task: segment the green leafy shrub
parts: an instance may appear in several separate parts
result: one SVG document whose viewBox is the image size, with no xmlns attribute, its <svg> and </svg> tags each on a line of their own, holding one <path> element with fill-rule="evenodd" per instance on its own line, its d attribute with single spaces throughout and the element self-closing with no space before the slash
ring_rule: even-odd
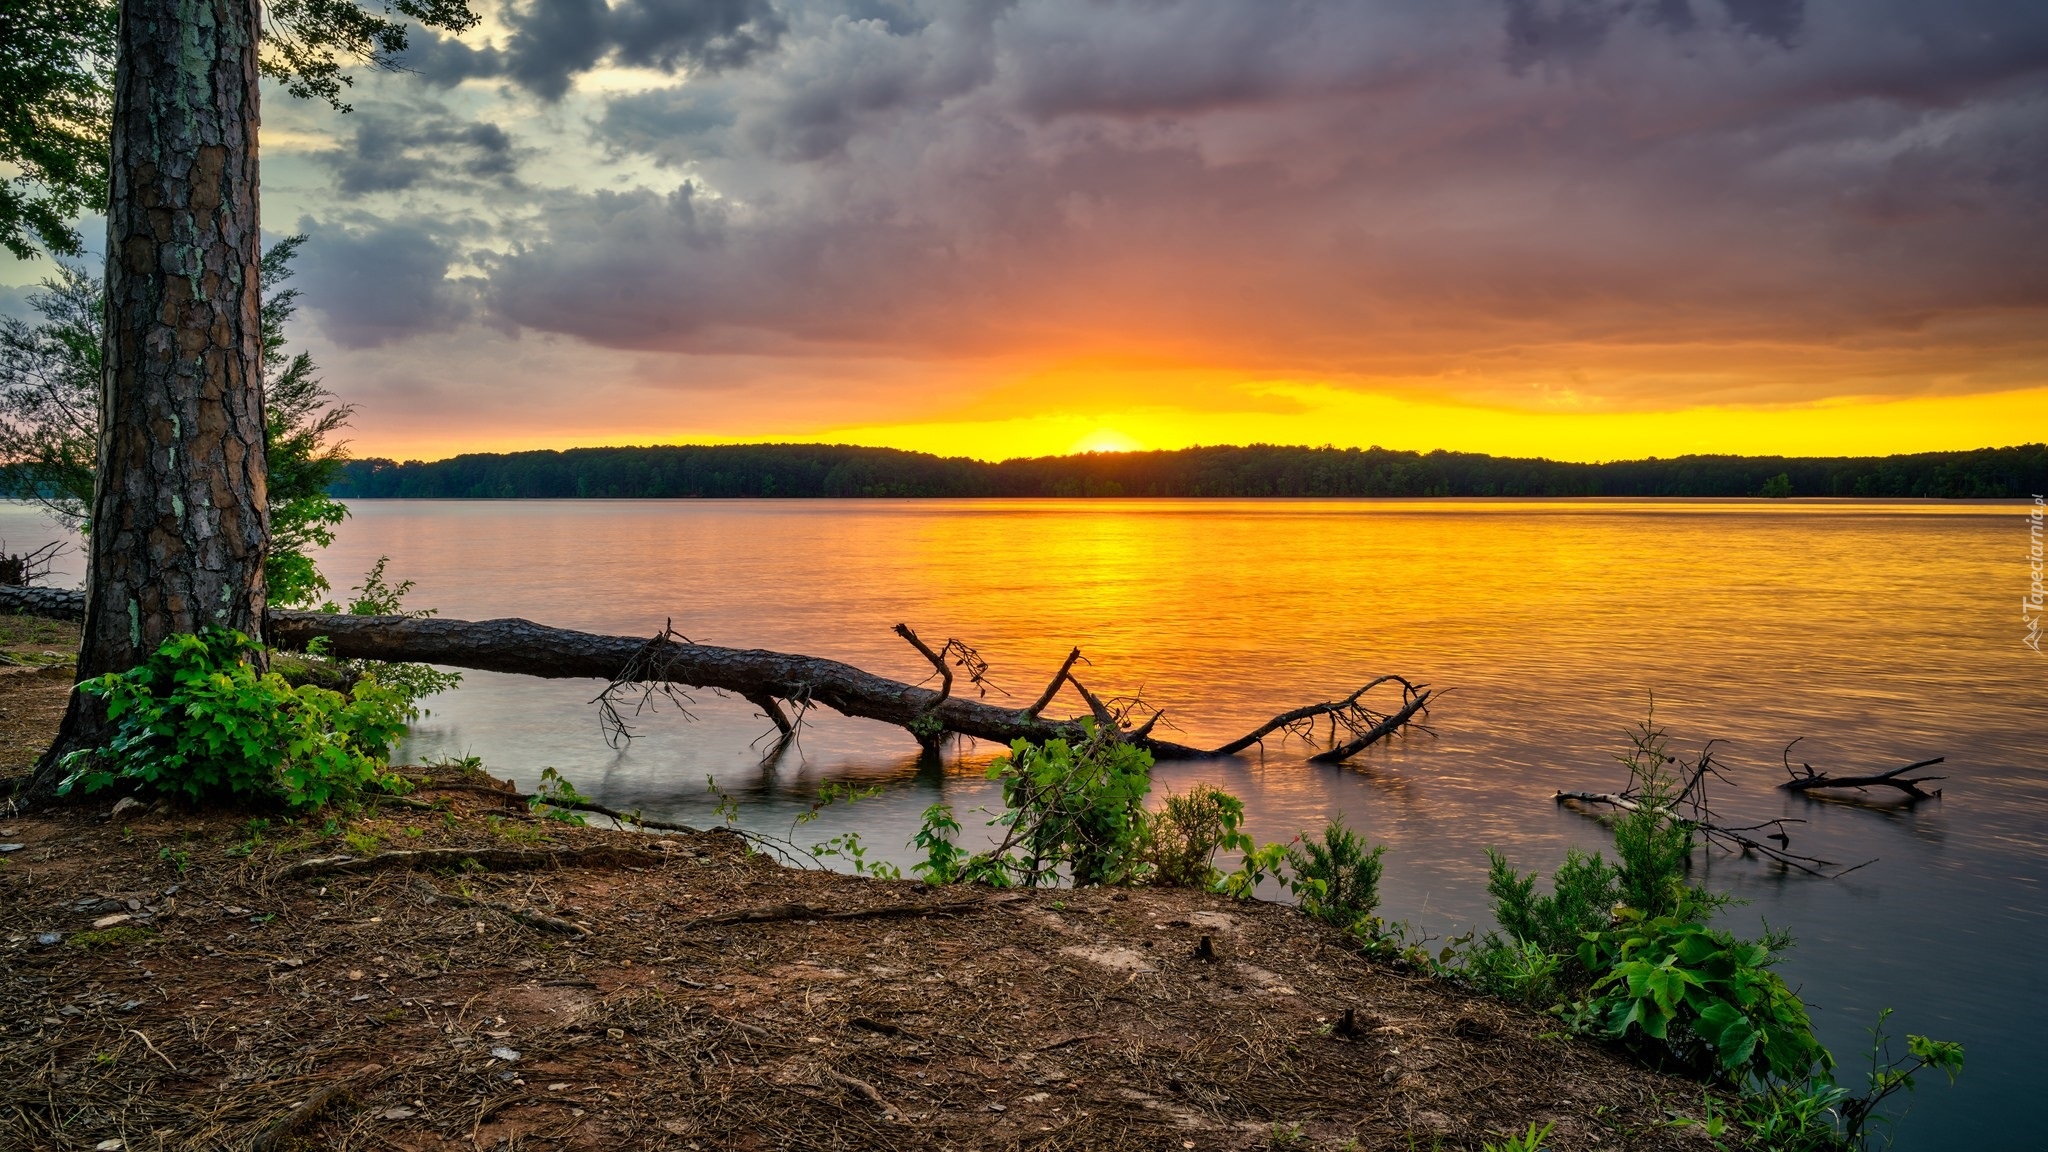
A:
<svg viewBox="0 0 2048 1152">
<path fill-rule="evenodd" d="M 1618 898 L 1618 874 L 1598 853 L 1588 856 L 1573 847 L 1553 876 L 1551 893 L 1539 896 L 1535 891 L 1537 873 L 1519 874 L 1502 855 L 1489 849 L 1488 893 L 1492 896 L 1494 917 L 1502 930 L 1515 939 L 1532 943 L 1552 953 L 1569 954 L 1575 952 L 1585 933 L 1608 927 Z"/>
<path fill-rule="evenodd" d="M 1703 1100 L 1703 1117 L 1681 1119 L 1679 1125 L 1700 1129 L 1721 1148 L 1723 1139 L 1734 1134 L 1742 1145 L 1772 1152 L 1852 1152 L 1872 1146 L 1876 1127 L 1892 1128 L 1895 1119 L 1881 1111 L 1886 1100 L 1900 1091 L 1913 1091 L 1915 1075 L 1931 1068 L 1945 1073 L 1952 1084 L 1961 1071 L 1964 1055 L 1962 1045 L 1909 1034 L 1906 1056 L 1894 1056 L 1885 1025 L 1893 1011 L 1885 1009 L 1869 1032 L 1872 1038 L 1866 1093 L 1859 1096 L 1840 1086 L 1824 1070 L 1800 1082 L 1772 1082 L 1723 1104 L 1710 1096 Z M 1889 1147 L 1888 1135 L 1877 1147 Z"/>
<path fill-rule="evenodd" d="M 1733 1082 L 1800 1081 L 1832 1067 L 1832 1058 L 1816 1039 L 1804 1005 L 1771 968 L 1790 941 L 1783 937 L 1741 942 L 1728 932 L 1676 917 L 1645 917 L 1629 909 L 1616 929 L 1590 935 L 1579 950 L 1580 961 L 1590 971 L 1603 974 L 1594 982 L 1587 1014 L 1595 1029 L 1614 1039 L 1655 1041 L 1691 1071 Z"/>
<path fill-rule="evenodd" d="M 247 635 L 216 628 L 168 638 L 148 660 L 130 671 L 86 680 L 78 689 L 105 701 L 112 731 L 105 746 L 68 755 L 62 793 L 79 786 L 90 792 L 123 782 L 194 799 L 278 799 L 296 807 L 313 807 L 371 786 L 395 788 L 403 784 L 387 770 L 389 752 L 416 712 L 398 692 L 366 678 L 347 695 L 309 685 L 294 687 L 276 673 L 258 672 L 252 658 L 259 651 Z"/>
<path fill-rule="evenodd" d="M 1077 745 L 1057 738 L 1036 746 L 1020 739 L 1012 744 L 1010 755 L 994 760 L 988 777 L 1001 782 L 1007 812 L 997 821 L 1012 828 L 1024 854 L 1014 869 L 1025 887 L 1035 887 L 1064 865 L 1076 887 L 1127 881 L 1140 862 L 1138 850 L 1144 833 L 1143 800 L 1150 787 L 1151 753 L 1085 721 L 1083 738 Z"/>
<path fill-rule="evenodd" d="M 1208 785 L 1198 785 L 1181 795 L 1168 794 L 1160 809 L 1146 819 L 1141 850 L 1152 883 L 1169 886 L 1214 887 L 1221 875 L 1212 862 L 1218 850 L 1245 852 L 1254 848 L 1251 839 L 1241 831 L 1245 808 L 1240 798 Z"/>
<path fill-rule="evenodd" d="M 1307 914 L 1337 927 L 1350 930 L 1371 916 L 1379 904 L 1378 886 L 1383 866 L 1384 845 L 1368 848 L 1366 839 L 1347 828 L 1341 816 L 1329 822 L 1321 839 L 1306 835 L 1286 852 L 1291 874 L 1287 882 Z"/>
<path fill-rule="evenodd" d="M 1278 842 L 1245 848 L 1239 867 L 1220 877 L 1215 884 L 1217 890 L 1238 900 L 1250 899 L 1255 893 L 1257 886 L 1270 876 L 1281 879 L 1288 859 L 1289 845 Z"/>
<path fill-rule="evenodd" d="M 1585 934 L 1608 927 L 1618 895 L 1618 873 L 1597 854 L 1589 856 L 1573 848 L 1553 876 L 1551 893 L 1537 894 L 1538 873 L 1521 874 L 1499 853 L 1489 849 L 1488 890 L 1499 932 L 1490 932 L 1471 949 L 1466 972 L 1481 988 L 1504 998 L 1531 1005 L 1549 1005 L 1566 990 L 1583 990 L 1593 978 L 1578 961 L 1577 952 Z"/>
</svg>

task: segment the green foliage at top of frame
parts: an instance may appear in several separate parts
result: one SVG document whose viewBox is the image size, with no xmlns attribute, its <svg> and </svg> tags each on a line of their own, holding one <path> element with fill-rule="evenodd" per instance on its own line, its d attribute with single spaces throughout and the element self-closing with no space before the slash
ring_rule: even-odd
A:
<svg viewBox="0 0 2048 1152">
<path fill-rule="evenodd" d="M 417 712 L 401 693 L 367 677 L 345 694 L 311 685 L 293 686 L 277 673 L 257 671 L 255 642 L 239 632 L 212 627 L 202 633 L 171 636 L 136 669 L 86 680 L 78 689 L 105 701 L 112 732 L 103 747 L 69 754 L 59 792 L 93 791 L 123 783 L 195 800 L 280 801 L 292 807 L 315 807 L 373 788 L 398 791 L 404 783 L 388 770 L 390 751 Z"/>
</svg>

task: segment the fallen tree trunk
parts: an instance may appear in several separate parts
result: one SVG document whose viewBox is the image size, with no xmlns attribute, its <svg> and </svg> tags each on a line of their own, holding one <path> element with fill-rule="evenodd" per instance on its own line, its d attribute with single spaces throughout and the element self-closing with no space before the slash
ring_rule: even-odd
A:
<svg viewBox="0 0 2048 1152">
<path fill-rule="evenodd" d="M 1068 656 L 1043 694 L 1024 708 L 1003 708 L 980 699 L 953 696 L 946 658 L 979 664 L 971 649 L 952 641 L 936 653 L 902 625 L 897 632 L 941 672 L 940 691 L 882 677 L 843 662 L 811 656 L 694 643 L 668 629 L 651 639 L 585 633 L 517 619 L 475 621 L 271 610 L 266 619 L 266 642 L 281 648 L 304 650 L 319 640 L 327 657 L 439 665 L 542 677 L 599 679 L 610 683 L 602 700 L 627 687 L 657 690 L 672 686 L 726 691 L 764 707 L 783 742 L 795 737 L 807 708 L 820 704 L 846 715 L 898 725 L 930 748 L 938 734 L 949 733 L 1002 743 L 1078 737 L 1081 721 L 1048 719 L 1039 714 L 1065 684 L 1074 686 L 1096 721 L 1164 760 L 1235 755 L 1277 731 L 1307 736 L 1322 719 L 1352 737 L 1314 758 L 1321 762 L 1342 761 L 1414 722 L 1437 693 L 1396 676 L 1383 676 L 1346 697 L 1286 711 L 1242 737 L 1215 747 L 1195 747 L 1151 735 L 1163 712 L 1155 711 L 1142 723 L 1127 728 L 1124 716 L 1087 689 L 1074 674 L 1079 649 Z M 48 589 L 0 588 L 0 610 L 75 619 L 83 615 L 83 593 Z M 1370 689 L 1384 683 L 1399 684 L 1403 705 L 1388 713 L 1375 712 L 1362 701 Z M 783 716 L 775 701 L 789 704 L 797 718 Z"/>
</svg>

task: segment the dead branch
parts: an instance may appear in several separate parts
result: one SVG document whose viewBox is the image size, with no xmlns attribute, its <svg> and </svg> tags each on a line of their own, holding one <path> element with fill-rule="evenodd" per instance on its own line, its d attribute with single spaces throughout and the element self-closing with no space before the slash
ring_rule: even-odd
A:
<svg viewBox="0 0 2048 1152">
<path fill-rule="evenodd" d="M 1313 763 L 1340 763 L 1409 723 L 1418 711 L 1425 711 L 1428 703 L 1437 693 L 1427 689 L 1418 690 L 1403 680 L 1404 692 L 1410 697 L 1400 710 L 1382 719 L 1347 743 L 1311 757 Z M 1352 718 L 1348 713 L 1332 712 L 1331 717 L 1338 723 L 1349 723 Z"/>
<path fill-rule="evenodd" d="M 761 710 L 765 717 L 771 721 L 782 738 L 788 738 L 794 735 L 795 728 L 774 697 L 761 694 L 754 694 L 745 697 L 749 702 Z"/>
<path fill-rule="evenodd" d="M 16 554 L 7 552 L 5 542 L 0 540 L 0 586 L 22 588 L 33 584 L 49 575 L 56 559 L 66 551 L 67 545 L 61 541 L 50 543 L 25 553 Z"/>
<path fill-rule="evenodd" d="M 374 1080 L 344 1080 L 317 1090 L 283 1116 L 266 1127 L 250 1145 L 252 1152 L 271 1152 L 286 1145 L 296 1133 L 331 1107 L 351 1100 L 356 1090 Z"/>
<path fill-rule="evenodd" d="M 1070 652 L 1046 688 L 1035 701 L 1020 711 L 1019 717 L 1026 720 L 1035 719 L 1043 709 L 1049 705 L 1057 695 L 1059 690 L 1068 679 L 1073 667 L 1082 657 L 1080 648 L 1076 645 Z"/>
<path fill-rule="evenodd" d="M 1865 792 L 1874 787 L 1889 787 L 1898 789 L 1912 801 L 1939 798 L 1943 791 L 1938 788 L 1930 792 L 1919 787 L 1924 783 L 1945 780 L 1945 776 L 1908 777 L 1904 774 L 1946 762 L 1944 757 L 1937 757 L 1905 765 L 1886 772 L 1857 776 L 1834 776 L 1818 772 L 1809 764 L 1802 763 L 1803 773 L 1794 773 L 1789 764 L 1789 751 L 1792 745 L 1787 745 L 1785 752 L 1786 769 L 1789 779 L 1777 786 L 1780 790 L 1803 793 L 1816 789 L 1852 789 Z"/>
<path fill-rule="evenodd" d="M 1716 779 L 1733 786 L 1712 753 L 1714 741 L 1707 742 L 1692 765 L 1684 766 L 1684 782 L 1669 802 L 1655 809 L 1666 819 L 1699 835 L 1706 845 L 1732 853 L 1764 857 L 1784 867 L 1820 877 L 1837 878 L 1873 862 L 1869 861 L 1847 867 L 1832 861 L 1791 851 L 1789 825 L 1805 821 L 1789 818 L 1777 818 L 1746 826 L 1731 826 L 1720 822 L 1710 805 L 1707 792 L 1709 781 Z M 1630 813 L 1644 810 L 1643 800 L 1633 784 L 1619 793 L 1557 791 L 1555 801 L 1609 806 Z"/>
<path fill-rule="evenodd" d="M 825 1079 L 859 1096 L 882 1113 L 885 1120 L 900 1120 L 900 1112 L 888 1103 L 877 1088 L 865 1081 L 826 1065 L 821 1071 Z"/>
<path fill-rule="evenodd" d="M 680 643 L 686 645 L 693 643 L 674 629 L 671 618 L 659 634 L 645 642 L 617 673 L 609 677 L 607 685 L 591 703 L 598 705 L 600 728 L 610 745 L 616 747 L 632 738 L 632 730 L 617 706 L 622 695 L 637 691 L 639 695 L 632 708 L 635 716 L 655 708 L 658 696 L 667 699 L 685 718 L 694 719 L 687 706 L 695 702 L 668 676 L 664 657 L 667 647 Z"/>
<path fill-rule="evenodd" d="M 944 703 L 951 693 L 953 681 L 952 673 L 944 659 L 921 640 L 907 624 L 899 623 L 894 628 L 895 633 L 907 641 L 934 666 L 941 678 L 941 686 L 936 696 L 927 707 L 926 712 L 935 709 Z"/>
<path fill-rule="evenodd" d="M 277 881 L 292 881 L 333 874 L 358 874 L 395 869 L 474 866 L 489 870 L 530 870 L 550 868 L 614 869 L 619 868 L 656 868 L 669 861 L 662 853 L 600 846 L 562 849 L 453 848 L 389 851 L 366 857 L 343 855 L 309 858 L 285 867 L 272 878 Z"/>
</svg>

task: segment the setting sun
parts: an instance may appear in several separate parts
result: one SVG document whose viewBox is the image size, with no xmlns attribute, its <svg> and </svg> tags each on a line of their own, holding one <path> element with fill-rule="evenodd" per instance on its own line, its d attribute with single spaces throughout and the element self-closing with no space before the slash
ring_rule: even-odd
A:
<svg viewBox="0 0 2048 1152">
<path fill-rule="evenodd" d="M 1088 453 L 1112 453 L 1142 450 L 1146 446 L 1136 439 L 1113 429 L 1104 428 L 1093 431 L 1075 442 L 1069 450 L 1071 454 Z"/>
</svg>

